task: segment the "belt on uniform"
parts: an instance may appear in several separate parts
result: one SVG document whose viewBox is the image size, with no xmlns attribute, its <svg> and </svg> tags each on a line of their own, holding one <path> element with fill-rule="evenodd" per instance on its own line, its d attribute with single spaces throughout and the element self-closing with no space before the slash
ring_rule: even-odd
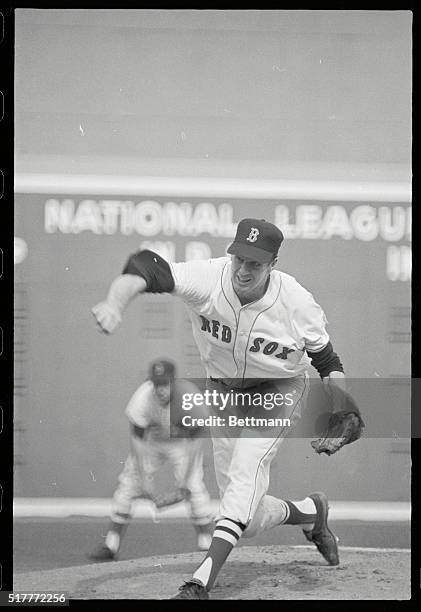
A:
<svg viewBox="0 0 421 612">
<path fill-rule="evenodd" d="M 222 379 L 219 379 L 211 376 L 211 377 L 208 378 L 213 382 L 225 385 L 226 386 L 228 386 L 226 382 Z"/>
<path fill-rule="evenodd" d="M 221 379 L 210 376 L 209 379 L 213 382 L 227 387 L 233 389 L 243 390 L 248 388 L 257 386 L 264 383 L 271 382 L 267 379 L 256 379 L 249 384 L 244 384 L 247 380 L 242 382 L 241 386 L 234 386 L 226 382 L 226 379 Z M 229 379 L 233 381 L 239 380 L 243 379 L 234 379 Z"/>
</svg>

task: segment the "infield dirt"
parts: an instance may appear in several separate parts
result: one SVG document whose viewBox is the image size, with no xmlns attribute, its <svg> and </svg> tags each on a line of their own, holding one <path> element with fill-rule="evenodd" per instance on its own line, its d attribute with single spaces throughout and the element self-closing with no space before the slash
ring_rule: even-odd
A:
<svg viewBox="0 0 421 612">
<path fill-rule="evenodd" d="M 210 595 L 211 599 L 300 600 L 326 600 L 343 599 L 366 600 L 374 599 L 401 600 L 410 598 L 410 552 L 406 550 L 389 549 L 359 549 L 345 548 L 340 550 L 341 562 L 339 566 L 329 567 L 313 546 L 276 546 L 245 547 L 233 551 Z M 203 558 L 203 553 L 196 552 L 176 555 L 168 555 L 42 571 L 17 574 L 14 578 L 14 592 L 33 592 L 66 593 L 72 599 L 168 599 L 177 593 L 179 587 L 191 574 Z"/>
</svg>

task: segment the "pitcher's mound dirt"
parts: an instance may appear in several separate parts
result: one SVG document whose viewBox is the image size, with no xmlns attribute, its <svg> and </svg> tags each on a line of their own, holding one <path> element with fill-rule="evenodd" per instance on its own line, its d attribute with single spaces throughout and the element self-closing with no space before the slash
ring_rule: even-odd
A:
<svg viewBox="0 0 421 612">
<path fill-rule="evenodd" d="M 340 549 L 341 564 L 335 567 L 329 567 L 313 546 L 247 546 L 234 550 L 231 554 L 211 592 L 211 599 L 250 599 L 263 600 L 278 599 L 293 600 L 300 599 L 323 600 L 346 599 L 361 600 L 376 599 L 395 600 L 410 599 L 410 552 L 406 550 L 345 548 Z M 189 578 L 205 555 L 199 552 L 143 558 L 133 560 L 84 565 L 54 570 L 16 574 L 14 578 L 14 591 L 28 593 L 66 593 L 72 599 L 168 599 L 176 594 L 180 585 Z"/>
</svg>

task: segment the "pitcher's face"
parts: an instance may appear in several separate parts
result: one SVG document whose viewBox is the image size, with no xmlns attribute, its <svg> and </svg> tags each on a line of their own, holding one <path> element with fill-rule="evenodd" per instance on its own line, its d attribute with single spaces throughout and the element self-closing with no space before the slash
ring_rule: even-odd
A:
<svg viewBox="0 0 421 612">
<path fill-rule="evenodd" d="M 254 301 L 263 296 L 266 290 L 271 271 L 276 263 L 276 257 L 271 263 L 262 263 L 236 255 L 232 255 L 231 260 L 231 277 L 233 288 L 240 300 L 248 302 Z"/>
</svg>

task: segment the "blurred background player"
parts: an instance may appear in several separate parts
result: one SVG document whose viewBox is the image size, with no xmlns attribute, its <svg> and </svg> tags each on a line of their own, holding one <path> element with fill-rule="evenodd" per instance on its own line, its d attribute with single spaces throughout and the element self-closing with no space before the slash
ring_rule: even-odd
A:
<svg viewBox="0 0 421 612">
<path fill-rule="evenodd" d="M 198 388 L 188 380 L 175 380 L 175 365 L 171 362 L 163 359 L 152 362 L 150 366 L 149 377 L 135 392 L 129 402 L 125 411 L 130 423 L 130 451 L 118 480 L 118 485 L 113 495 L 111 519 L 104 543 L 87 555 L 93 561 L 106 561 L 116 559 L 127 527 L 132 517 L 132 506 L 136 498 L 150 499 L 159 507 L 186 500 L 190 508 L 190 519 L 197 533 L 197 549 L 206 550 L 210 547 L 213 524 L 210 509 L 210 497 L 203 479 L 203 455 L 202 438 L 195 436 L 197 429 L 190 428 L 183 431 L 176 417 L 170 415 L 170 402 L 172 402 L 173 415 L 180 411 L 174 404 L 180 403 L 183 392 L 198 393 Z M 159 496 L 155 494 L 154 477 L 158 470 L 166 463 L 170 463 L 173 468 L 176 488 L 170 494 Z"/>
</svg>

